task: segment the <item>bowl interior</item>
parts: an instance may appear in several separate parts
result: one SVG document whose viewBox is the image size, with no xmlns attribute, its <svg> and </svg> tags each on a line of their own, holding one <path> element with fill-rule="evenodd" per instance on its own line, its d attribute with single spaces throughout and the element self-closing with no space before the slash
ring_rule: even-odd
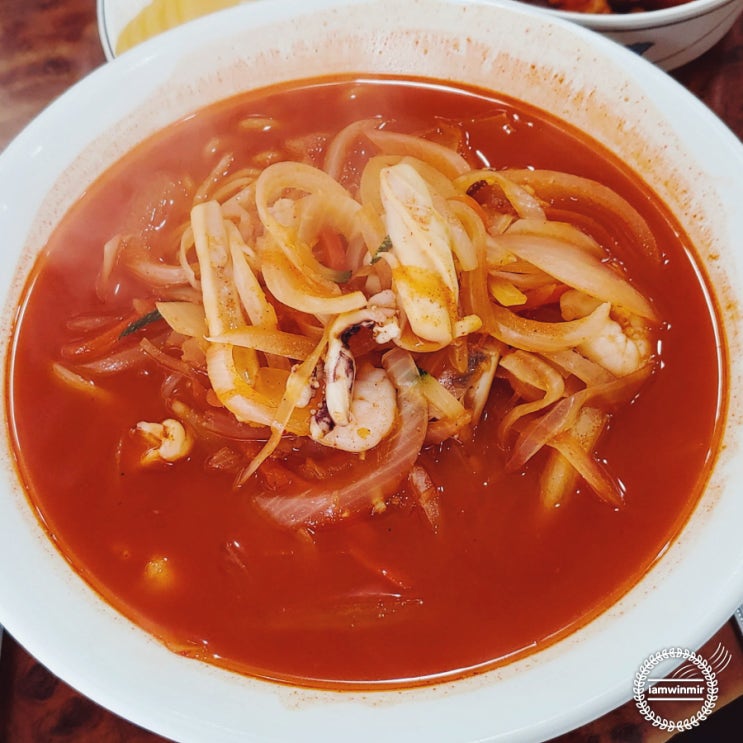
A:
<svg viewBox="0 0 743 743">
<path fill-rule="evenodd" d="M 59 219 L 92 179 L 145 137 L 198 108 L 249 88 L 339 73 L 407 75 L 457 81 L 498 91 L 536 106 L 588 132 L 650 183 L 688 232 L 713 287 L 729 357 L 729 409 L 724 446 L 702 500 L 683 533 L 654 568 L 621 601 L 587 627 L 541 653 L 483 675 L 430 688 L 364 694 L 309 691 L 258 682 L 175 656 L 104 604 L 57 554 L 28 507 L 6 446 L 3 450 L 5 477 L 0 498 L 0 563 L 14 567 L 0 573 L 0 621 L 43 663 L 75 687 L 121 715 L 166 736 L 184 740 L 292 740 L 315 733 L 327 740 L 374 740 L 394 729 L 399 737 L 412 741 L 549 738 L 595 717 L 631 697 L 633 676 L 645 656 L 670 644 L 696 648 L 725 621 L 743 594 L 743 547 L 736 535 L 743 509 L 733 484 L 742 473 L 738 450 L 741 425 L 738 400 L 743 384 L 738 321 L 743 290 L 741 257 L 732 249 L 743 228 L 740 179 L 743 155 L 740 143 L 708 110 L 657 69 L 617 45 L 575 26 L 510 3 L 421 0 L 412 3 L 312 0 L 298 7 L 294 2 L 260 2 L 220 12 L 143 44 L 90 76 L 55 103 L 21 135 L 0 158 L 0 229 L 6 236 L 6 259 L 0 269 L 7 294 L 3 327 L 11 327 L 26 273 Z M 70 132 L 60 149 L 57 131 Z"/>
</svg>

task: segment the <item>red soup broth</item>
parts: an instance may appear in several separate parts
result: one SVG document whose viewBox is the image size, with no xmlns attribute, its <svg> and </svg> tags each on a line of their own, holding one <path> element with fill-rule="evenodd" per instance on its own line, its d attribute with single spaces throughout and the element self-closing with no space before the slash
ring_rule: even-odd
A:
<svg viewBox="0 0 743 743">
<path fill-rule="evenodd" d="M 196 113 L 143 142 L 94 183 L 58 225 L 29 278 L 16 329 L 7 394 L 18 466 L 32 504 L 55 544 L 77 572 L 111 604 L 175 651 L 249 674 L 306 685 L 403 684 L 466 673 L 529 654 L 572 632 L 609 607 L 641 578 L 678 534 L 698 500 L 714 456 L 724 402 L 723 370 L 714 311 L 693 251 L 682 231 L 648 187 L 586 135 L 518 102 L 491 93 L 424 81 L 378 80 L 323 80 L 241 95 Z M 560 170 L 599 180 L 625 197 L 645 217 L 665 255 L 659 264 L 634 255 L 620 255 L 636 285 L 653 300 L 664 321 L 658 335 L 662 361 L 634 401 L 615 414 L 599 445 L 598 455 L 626 487 L 625 506 L 613 509 L 582 485 L 557 508 L 544 510 L 536 493 L 541 458 L 537 455 L 521 473 L 506 473 L 493 418 L 486 415 L 466 445 L 450 441 L 424 450 L 421 457 L 441 493 L 441 527 L 436 534 L 404 493 L 384 512 L 320 530 L 306 540 L 266 522 L 251 503 L 251 484 L 235 491 L 231 475 L 206 470 L 198 445 L 188 459 L 162 469 L 143 468 L 121 456 L 121 438 L 140 420 L 158 421 L 169 416 L 159 395 L 163 375 L 155 366 L 102 379 L 97 394 L 70 390 L 50 370 L 71 337 L 68 318 L 107 311 L 94 292 L 104 243 L 131 220 L 142 191 L 165 176 L 205 179 L 215 161 L 207 155 L 213 138 L 240 157 L 271 150 L 275 137 L 299 140 L 312 132 L 336 132 L 350 121 L 375 116 L 394 119 L 397 130 L 415 132 L 454 122 L 468 131 L 467 146 L 491 167 L 530 167 Z M 248 136 L 238 123 L 250 116 L 272 117 L 280 126 Z"/>
</svg>

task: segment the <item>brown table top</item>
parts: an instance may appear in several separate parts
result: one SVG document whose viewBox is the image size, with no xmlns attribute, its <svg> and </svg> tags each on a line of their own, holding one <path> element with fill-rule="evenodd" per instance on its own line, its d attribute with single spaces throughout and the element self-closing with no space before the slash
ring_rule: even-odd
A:
<svg viewBox="0 0 743 743">
<path fill-rule="evenodd" d="M 0 151 L 38 113 L 51 101 L 92 70 L 106 62 L 98 37 L 95 0 L 0 0 Z M 124 720 L 77 693 L 43 667 L 6 633 L 0 656 L 0 741 L 15 743 L 64 740 L 79 743 L 154 743 L 163 739 Z M 699 97 L 743 140 L 743 15 L 723 40 L 701 58 L 672 73 L 673 77 Z M 632 701 L 584 727 L 560 737 L 559 743 L 604 742 L 654 743 L 670 739 L 671 734 L 656 729 L 642 717 Z M 743 697 L 743 643 L 732 622 L 727 622 L 699 652 L 708 658 L 720 642 L 732 653 L 732 663 L 718 675 L 719 691 L 718 708 Z M 684 708 L 679 706 L 668 719 L 684 719 Z"/>
</svg>

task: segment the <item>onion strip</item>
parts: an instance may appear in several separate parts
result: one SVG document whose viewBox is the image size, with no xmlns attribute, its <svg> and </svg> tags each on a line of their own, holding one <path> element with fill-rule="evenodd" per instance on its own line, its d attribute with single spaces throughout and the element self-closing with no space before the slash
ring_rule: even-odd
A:
<svg viewBox="0 0 743 743">
<path fill-rule="evenodd" d="M 609 316 L 610 305 L 606 303 L 600 305 L 586 317 L 571 321 L 550 323 L 532 320 L 520 316 L 503 307 L 492 305 L 493 328 L 488 328 L 495 338 L 515 348 L 527 351 L 546 353 L 571 349 L 597 336 L 601 331 Z"/>
<path fill-rule="evenodd" d="M 423 161 L 438 170 L 449 178 L 454 178 L 468 171 L 470 167 L 466 160 L 460 155 L 450 148 L 422 138 L 411 135 L 377 129 L 365 131 L 366 137 L 385 154 L 400 155 L 408 155 Z"/>
<path fill-rule="evenodd" d="M 504 172 L 487 169 L 472 170 L 454 181 L 456 187 L 464 194 L 476 183 L 482 182 L 499 187 L 508 201 L 519 216 L 524 219 L 544 219 L 545 215 L 542 205 L 534 195 L 508 177 Z"/>
<path fill-rule="evenodd" d="M 261 326 L 248 325 L 235 330 L 228 331 L 217 336 L 211 336 L 207 338 L 210 342 L 230 344 L 284 357 L 295 360 L 304 360 L 311 354 L 316 347 L 316 342 L 306 336 Z"/>
<path fill-rule="evenodd" d="M 499 365 L 514 375 L 518 381 L 544 393 L 541 398 L 522 403 L 511 409 L 502 419 L 498 427 L 498 438 L 504 444 L 513 425 L 524 416 L 537 412 L 551 405 L 561 398 L 564 393 L 564 382 L 561 376 L 552 366 L 536 356 L 522 351 L 515 351 L 502 356 Z M 512 469 L 512 463 L 517 460 L 516 456 L 523 448 L 517 446 L 515 452 L 511 457 L 507 466 Z"/>
<path fill-rule="evenodd" d="M 535 237 L 527 235 L 511 235 L 507 232 L 496 239 L 505 249 L 565 284 L 600 300 L 622 307 L 635 314 L 648 319 L 657 320 L 657 314 L 647 299 L 620 274 L 598 258 L 575 245 L 548 237 Z"/>
<path fill-rule="evenodd" d="M 577 201 L 599 210 L 613 223 L 622 226 L 633 244 L 633 248 L 642 256 L 648 256 L 658 264 L 662 256 L 652 232 L 643 217 L 623 198 L 613 190 L 594 180 L 565 173 L 547 170 L 509 169 L 501 172 L 504 176 L 523 186 L 533 189 L 541 198 L 554 204 L 565 202 L 573 205 Z"/>
<path fill-rule="evenodd" d="M 540 494 L 542 505 L 546 508 L 553 508 L 562 502 L 569 493 L 575 488 L 580 472 L 556 449 L 551 452 L 545 465 L 540 475 Z M 571 430 L 572 435 L 586 453 L 591 454 L 608 421 L 608 415 L 596 408 L 583 406 Z"/>
<path fill-rule="evenodd" d="M 588 454 L 577 439 L 569 433 L 564 432 L 550 440 L 548 444 L 559 452 L 576 470 L 580 476 L 584 478 L 595 493 L 612 507 L 621 507 L 624 502 L 624 491 L 621 482 L 612 477 L 604 466 Z"/>
</svg>

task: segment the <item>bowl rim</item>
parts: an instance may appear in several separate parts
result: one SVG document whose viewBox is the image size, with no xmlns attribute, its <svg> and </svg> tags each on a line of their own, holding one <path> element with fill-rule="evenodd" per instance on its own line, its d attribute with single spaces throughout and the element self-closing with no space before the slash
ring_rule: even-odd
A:
<svg viewBox="0 0 743 743">
<path fill-rule="evenodd" d="M 18 528 L 18 545 L 33 552 L 33 559 L 17 567 L 16 581 L 0 572 L 0 620 L 38 659 L 80 691 L 122 715 L 161 734 L 180 739 L 206 739 L 218 729 L 223 741 L 252 739 L 249 733 L 223 727 L 214 715 L 235 713 L 232 706 L 250 696 L 255 714 L 296 713 L 303 722 L 299 730 L 323 730 L 326 741 L 347 739 L 337 726 L 354 720 L 361 740 L 378 740 L 381 723 L 405 723 L 403 709 L 412 699 L 426 721 L 425 740 L 445 740 L 443 733 L 453 731 L 441 716 L 454 705 L 480 724 L 491 724 L 489 739 L 533 740 L 536 733 L 553 736 L 585 722 L 631 698 L 624 647 L 610 648 L 599 662 L 618 665 L 623 670 L 599 685 L 593 676 L 580 679 L 581 696 L 568 710 L 558 707 L 572 692 L 562 675 L 561 654 L 568 651 L 574 667 L 589 675 L 597 664 L 591 639 L 598 632 L 615 638 L 619 617 L 648 618 L 631 600 L 621 601 L 584 630 L 529 660 L 439 688 L 382 693 L 372 701 L 364 695 L 323 693 L 285 688 L 233 675 L 174 656 L 107 606 L 62 561 L 27 508 L 22 512 L 0 497 L 0 531 Z M 297 10 L 292 0 L 268 0 L 262 3 L 236 6 L 172 30 L 133 49 L 86 78 L 64 94 L 23 131 L 0 156 L 0 176 L 17 173 L 17 165 L 37 159 L 50 130 L 59 131 L 76 122 L 76 111 L 107 91 L 142 86 L 144 98 L 158 81 L 174 73 L 188 40 L 198 38 L 198 48 L 232 34 L 238 17 L 261 23 L 284 20 Z M 737 138 L 706 107 L 659 69 L 610 41 L 570 23 L 548 19 L 541 13 L 504 1 L 416 0 L 411 4 L 422 10 L 445 9 L 452 14 L 467 5 L 503 15 L 498 19 L 552 31 L 558 39 L 577 43 L 581 52 L 606 57 L 613 68 L 631 71 L 647 85 L 679 103 L 681 112 L 709 130 L 726 155 L 722 167 L 743 166 L 743 148 Z M 743 596 L 743 547 L 724 541 L 718 554 L 728 559 L 713 586 L 700 585 L 699 597 L 681 596 L 693 619 L 673 626 L 673 643 L 683 646 L 699 645 L 716 631 Z M 553 680 L 556 700 L 542 718 L 504 732 L 482 717 L 493 703 L 491 683 L 530 700 L 527 678 L 537 665 L 542 679 Z M 392 0 L 307 0 L 300 17 L 329 12 L 339 7 L 396 6 Z M 689 577 L 670 572 L 668 583 L 659 583 L 655 568 L 643 589 L 657 601 L 687 590 Z M 709 546 L 711 520 L 732 530 L 730 514 L 739 515 L 743 509 L 728 498 L 703 515 L 700 528 Z M 185 710 L 176 693 L 198 676 L 198 689 L 214 689 L 206 704 Z M 73 616 L 55 615 L 56 601 L 63 605 L 69 591 L 82 598 L 85 611 Z M 115 107 L 96 112 L 96 119 L 104 128 L 113 126 L 122 109 Z M 664 628 L 653 622 L 644 641 L 649 652 L 656 650 Z M 119 648 L 97 647 L 90 642 L 104 630 L 114 632 Z M 681 560 L 690 542 L 681 538 L 669 551 L 672 559 Z M 0 177 L 0 206 L 12 204 L 18 189 L 3 192 L 4 177 Z M 691 579 L 702 580 L 710 560 L 692 571 Z M 13 558 L 11 546 L 0 539 L 0 557 Z M 145 679 L 134 658 L 143 656 L 149 663 Z M 31 590 L 43 580 L 49 593 L 36 597 Z M 55 617 L 55 634 L 48 634 L 47 616 Z M 106 670 L 118 659 L 116 679 Z M 334 721 L 329 729 L 315 727 L 329 724 L 328 709 Z M 7 219 L 0 207 L 0 224 Z M 175 679 L 175 688 L 162 686 Z M 143 699 L 142 689 L 153 695 Z M 230 698 L 217 699 L 221 691 Z M 630 662 L 640 664 L 641 655 Z M 36 575 L 37 568 L 49 573 Z"/>
<path fill-rule="evenodd" d="M 623 14 L 595 14 L 561 10 L 556 8 L 544 7 L 539 8 L 548 14 L 586 26 L 596 30 L 609 32 L 626 31 L 649 30 L 677 25 L 732 6 L 740 6 L 743 10 L 743 0 L 689 0 L 678 5 L 662 9 Z M 523 0 L 512 0 L 517 3 Z"/>
<path fill-rule="evenodd" d="M 111 37 L 111 32 L 108 21 L 108 0 L 96 0 L 96 24 L 99 38 L 106 60 L 110 62 L 117 56 L 115 53 L 115 41 Z"/>
</svg>

